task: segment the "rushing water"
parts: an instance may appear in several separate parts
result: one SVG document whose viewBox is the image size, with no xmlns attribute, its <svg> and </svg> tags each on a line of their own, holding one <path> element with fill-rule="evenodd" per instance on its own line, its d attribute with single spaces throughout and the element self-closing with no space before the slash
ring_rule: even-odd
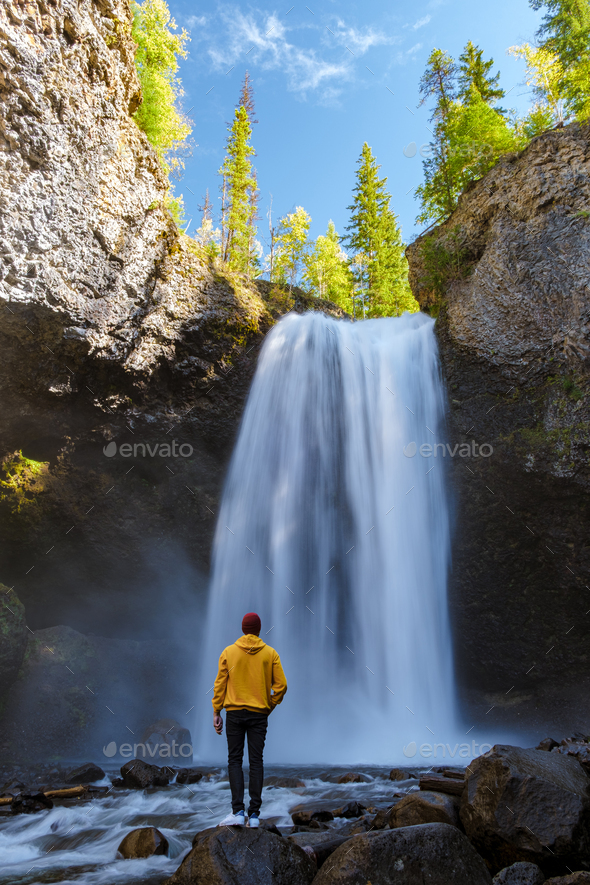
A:
<svg viewBox="0 0 590 885">
<path fill-rule="evenodd" d="M 224 743 L 211 728 L 211 688 L 220 651 L 241 634 L 241 615 L 254 609 L 262 618 L 261 637 L 279 651 L 288 681 L 288 694 L 270 719 L 267 758 L 285 762 L 390 762 L 403 760 L 403 747 L 457 740 L 453 670 L 446 590 L 450 559 L 449 516 L 442 445 L 429 457 L 420 454 L 420 446 L 444 442 L 444 400 L 432 320 L 419 314 L 353 323 L 333 320 L 317 312 L 284 317 L 265 339 L 229 471 L 216 530 L 208 619 L 201 667 L 203 704 L 197 707 L 198 758 L 211 760 L 224 756 Z"/>
<path fill-rule="evenodd" d="M 188 787 L 174 784 L 168 787 L 145 791 L 114 790 L 109 796 L 73 807 L 58 807 L 32 815 L 0 816 L 0 885 L 46 885 L 53 882 L 82 885 L 159 885 L 178 868 L 196 833 L 219 822 L 229 811 L 231 804 L 228 779 L 223 773 Z M 291 824 L 289 810 L 301 801 L 332 810 L 354 799 L 368 806 L 388 807 L 396 790 L 416 789 L 416 780 L 393 784 L 387 777 L 387 770 L 365 769 L 367 783 L 341 784 L 328 783 L 327 778 L 343 770 L 269 768 L 268 773 L 299 777 L 306 786 L 298 788 L 266 788 L 264 792 L 264 817 L 283 827 Z M 117 847 L 131 829 L 143 826 L 157 826 L 170 842 L 170 857 L 159 856 L 137 860 L 124 860 L 117 856 Z M 347 821 L 339 818 L 331 824 L 336 830 Z"/>
</svg>

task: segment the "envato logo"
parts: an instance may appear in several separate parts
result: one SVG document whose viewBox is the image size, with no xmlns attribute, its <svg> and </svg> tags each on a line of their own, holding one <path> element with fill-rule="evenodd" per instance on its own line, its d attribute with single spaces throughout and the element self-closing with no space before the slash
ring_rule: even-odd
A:
<svg viewBox="0 0 590 885">
<path fill-rule="evenodd" d="M 423 758 L 428 758 L 432 757 L 437 758 L 444 758 L 448 757 L 453 758 L 456 756 L 464 758 L 474 758 L 492 749 L 492 745 L 488 743 L 484 743 L 480 745 L 474 741 L 470 744 L 468 743 L 456 744 L 452 748 L 450 744 L 436 743 L 437 744 L 424 743 L 418 749 L 417 742 L 413 741 L 403 748 L 404 756 L 411 758 L 415 756 L 418 751 Z M 437 753 L 440 748 L 441 752 Z"/>
<path fill-rule="evenodd" d="M 119 753 L 119 755 L 125 758 L 130 757 L 137 758 L 141 755 L 144 758 L 161 758 L 182 757 L 187 758 L 193 756 L 193 748 L 191 744 L 185 743 L 178 745 L 174 739 L 170 744 L 166 743 L 138 743 L 136 744 L 124 743 L 118 747 L 116 742 L 112 741 L 103 747 L 103 754 L 110 759 Z"/>
<path fill-rule="evenodd" d="M 148 443 L 124 443 L 119 445 L 114 441 L 109 442 L 103 449 L 103 453 L 106 457 L 110 458 L 114 457 L 117 453 L 124 458 L 131 457 L 138 457 L 139 453 L 143 457 L 154 457 L 159 456 L 164 458 L 177 457 L 189 458 L 193 453 L 193 446 L 185 442 L 180 447 L 175 439 L 170 443 L 157 443 L 152 446 Z"/>
<path fill-rule="evenodd" d="M 472 141 L 448 147 L 445 153 L 447 159 L 459 157 L 472 162 L 481 159 L 489 159 L 493 154 L 494 150 L 492 145 L 474 140 Z M 415 142 L 410 142 L 403 150 L 404 156 L 408 158 L 414 158 L 419 151 L 420 156 L 426 159 L 433 157 L 436 149 L 432 143 L 421 144 L 419 148 Z"/>
<path fill-rule="evenodd" d="M 493 447 L 489 444 L 478 445 L 472 439 L 471 443 L 456 444 L 453 448 L 448 444 L 423 444 L 418 448 L 417 444 L 413 441 L 407 444 L 402 451 L 407 458 L 413 458 L 418 452 L 422 457 L 427 458 L 432 456 L 437 457 L 437 450 L 441 448 L 443 457 L 446 457 L 447 451 L 451 459 L 457 455 L 460 457 L 482 457 L 486 458 L 492 455 L 493 451 Z"/>
</svg>

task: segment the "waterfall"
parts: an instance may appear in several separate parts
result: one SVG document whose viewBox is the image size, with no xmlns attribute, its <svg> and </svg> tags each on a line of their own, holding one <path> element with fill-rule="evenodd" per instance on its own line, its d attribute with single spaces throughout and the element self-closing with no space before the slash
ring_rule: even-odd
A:
<svg viewBox="0 0 590 885">
<path fill-rule="evenodd" d="M 196 753 L 200 759 L 223 759 L 226 741 L 213 733 L 211 700 L 219 653 L 240 636 L 243 613 L 256 610 L 262 619 L 261 638 L 279 652 L 288 682 L 288 693 L 269 719 L 266 759 L 278 762 L 390 762 L 404 760 L 403 747 L 455 740 L 457 733 L 451 643 L 446 590 L 450 559 L 449 516 L 442 445 L 428 458 L 426 445 L 444 442 L 444 399 L 432 320 L 421 314 L 351 323 L 311 313 L 286 315 L 273 329 L 264 343 L 228 473 L 215 535 L 207 624 L 202 652 Z"/>
</svg>

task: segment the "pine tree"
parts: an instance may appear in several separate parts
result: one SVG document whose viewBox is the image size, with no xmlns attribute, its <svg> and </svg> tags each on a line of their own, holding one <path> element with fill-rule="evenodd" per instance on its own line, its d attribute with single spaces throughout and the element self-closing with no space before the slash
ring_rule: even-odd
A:
<svg viewBox="0 0 590 885">
<path fill-rule="evenodd" d="M 348 233 L 344 240 L 348 248 L 355 255 L 364 255 L 364 260 L 355 262 L 355 281 L 360 298 L 367 298 L 369 305 L 374 292 L 375 267 L 378 255 L 380 221 L 383 210 L 388 204 L 389 197 L 385 189 L 386 178 L 380 179 L 378 174 L 379 168 L 369 146 L 365 141 L 358 161 L 357 182 L 353 190 L 354 196 L 352 204 L 347 207 L 351 212 L 350 224 L 345 228 Z"/>
<path fill-rule="evenodd" d="M 379 168 L 370 148 L 365 141 L 358 163 L 357 178 L 352 205 L 348 207 L 351 212 L 351 222 L 345 229 L 349 232 L 346 242 L 352 254 L 351 265 L 356 289 L 355 302 L 360 303 L 364 316 L 398 315 L 405 309 L 417 309 L 417 305 L 410 293 L 407 278 L 407 265 L 400 231 L 390 207 L 390 197 L 385 187 L 387 178 L 379 178 Z"/>
<path fill-rule="evenodd" d="M 370 306 L 370 316 L 399 316 L 407 311 L 412 313 L 419 311 L 419 306 L 411 291 L 408 280 L 408 264 L 405 254 L 405 245 L 402 240 L 401 230 L 397 223 L 397 219 L 388 204 L 381 216 L 380 232 L 381 242 L 379 252 L 379 260 L 376 265 L 375 296 Z"/>
<path fill-rule="evenodd" d="M 331 301 L 351 314 L 352 308 L 353 279 L 346 256 L 341 247 L 340 240 L 332 220 L 330 220 L 325 236 L 318 236 L 313 246 L 303 257 L 303 261 L 305 268 L 303 279 L 314 296 Z"/>
<path fill-rule="evenodd" d="M 476 92 L 482 100 L 491 105 L 505 96 L 505 92 L 499 85 L 500 72 L 491 77 L 489 73 L 494 64 L 494 59 L 483 60 L 483 50 L 473 44 L 471 40 L 466 44 L 464 51 L 459 57 L 459 61 L 458 96 L 465 104 L 470 101 Z M 502 112 L 499 108 L 498 112 Z"/>
<path fill-rule="evenodd" d="M 234 113 L 233 124 L 228 128 L 227 151 L 223 164 L 219 171 L 222 177 L 222 258 L 232 268 L 250 276 L 259 274 L 259 245 L 256 239 L 256 228 L 258 197 L 258 190 L 255 170 L 252 165 L 251 158 L 255 153 L 250 141 L 252 133 L 254 106 L 252 85 L 247 71 L 241 90 L 239 103 Z"/>
<path fill-rule="evenodd" d="M 512 129 L 500 110 L 491 105 L 504 94 L 498 83 L 498 76 L 488 76 L 494 60 L 483 61 L 481 52 L 470 40 L 460 58 L 462 63 L 459 70 L 448 53 L 436 49 L 431 53 L 426 71 L 420 83 L 421 104 L 430 98 L 435 100 L 430 120 L 434 125 L 432 153 L 423 163 L 425 181 L 416 190 L 422 206 L 417 222 L 439 221 L 449 216 L 456 207 L 459 195 L 469 182 L 480 177 L 497 162 L 500 156 L 521 146 L 522 137 Z M 460 72 L 458 90 L 455 76 Z"/>
<path fill-rule="evenodd" d="M 590 0 L 530 0 L 531 7 L 536 10 L 546 6 L 547 10 L 537 34 L 540 47 L 555 56 L 562 70 L 559 82 L 560 93 L 566 104 L 567 111 L 581 120 L 587 120 L 590 114 Z"/>
<path fill-rule="evenodd" d="M 290 290 L 297 283 L 299 271 L 308 245 L 308 233 L 311 222 L 311 218 L 303 207 L 296 207 L 295 212 L 287 214 L 279 220 L 278 235 L 275 241 L 275 253 L 273 267 L 273 280 L 282 284 L 289 283 Z"/>
<path fill-rule="evenodd" d="M 434 98 L 434 105 L 430 118 L 435 127 L 433 134 L 432 153 L 423 163 L 425 182 L 415 190 L 422 203 L 422 211 L 416 220 L 423 222 L 444 217 L 452 212 L 456 205 L 455 184 L 453 180 L 449 163 L 450 144 L 447 129 L 447 121 L 456 97 L 456 81 L 457 67 L 453 58 L 444 50 L 434 49 L 429 57 L 426 70 L 420 81 L 419 89 L 422 95 L 420 106 L 429 99 Z"/>
</svg>

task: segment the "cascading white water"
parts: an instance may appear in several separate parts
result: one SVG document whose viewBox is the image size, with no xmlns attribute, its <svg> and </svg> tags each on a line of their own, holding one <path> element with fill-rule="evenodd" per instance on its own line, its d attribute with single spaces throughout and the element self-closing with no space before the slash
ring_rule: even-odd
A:
<svg viewBox="0 0 590 885">
<path fill-rule="evenodd" d="M 288 693 L 270 719 L 266 759 L 287 762 L 370 762 L 404 760 L 403 747 L 414 743 L 454 742 L 457 735 L 452 658 L 446 592 L 450 556 L 449 517 L 442 456 L 422 457 L 419 446 L 443 442 L 443 396 L 432 320 L 420 314 L 351 323 L 312 313 L 284 317 L 269 334 L 263 347 L 228 474 L 216 530 L 206 634 L 201 665 L 202 687 L 198 709 L 199 759 L 223 758 L 226 744 L 211 729 L 211 688 L 220 651 L 240 636 L 243 613 L 256 610 L 262 618 L 262 638 L 279 651 L 288 682 Z"/>
</svg>

